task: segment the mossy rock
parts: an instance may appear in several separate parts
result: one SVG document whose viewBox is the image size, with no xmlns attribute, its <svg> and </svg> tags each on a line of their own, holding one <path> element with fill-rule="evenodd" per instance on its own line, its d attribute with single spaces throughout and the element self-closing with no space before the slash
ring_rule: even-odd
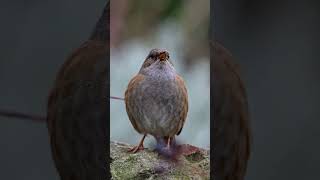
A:
<svg viewBox="0 0 320 180">
<path fill-rule="evenodd" d="M 111 172 L 113 180 L 167 180 L 184 179 L 182 180 L 205 179 L 203 180 L 209 179 L 210 165 L 209 150 L 201 149 L 193 146 L 187 145 L 182 145 L 188 150 L 181 154 L 176 161 L 172 161 L 164 158 L 154 151 L 149 149 L 145 149 L 134 154 L 126 152 L 134 146 L 128 144 L 116 142 L 111 142 L 110 146 L 111 164 Z"/>
</svg>

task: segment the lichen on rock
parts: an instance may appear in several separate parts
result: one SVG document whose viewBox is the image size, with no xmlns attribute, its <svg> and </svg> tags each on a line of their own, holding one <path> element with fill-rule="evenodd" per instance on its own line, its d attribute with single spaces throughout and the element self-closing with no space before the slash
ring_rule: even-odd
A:
<svg viewBox="0 0 320 180">
<path fill-rule="evenodd" d="M 128 144 L 117 142 L 111 141 L 110 147 L 111 169 L 112 180 L 145 180 L 143 179 L 152 180 L 157 180 L 192 179 L 209 179 L 210 165 L 210 158 L 209 150 L 198 148 L 194 146 L 188 145 L 180 146 L 187 150 L 179 157 L 177 161 L 171 161 L 162 157 L 156 152 L 150 149 L 146 149 L 133 154 L 126 151 L 134 146 Z"/>
</svg>

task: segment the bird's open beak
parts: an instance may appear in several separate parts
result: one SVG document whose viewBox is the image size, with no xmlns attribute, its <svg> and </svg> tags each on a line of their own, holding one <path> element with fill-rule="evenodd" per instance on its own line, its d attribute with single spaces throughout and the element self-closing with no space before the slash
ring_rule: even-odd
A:
<svg viewBox="0 0 320 180">
<path fill-rule="evenodd" d="M 164 52 L 163 52 L 161 53 L 160 53 L 159 57 L 160 61 L 164 61 L 168 59 L 167 56 L 168 55 Z"/>
</svg>

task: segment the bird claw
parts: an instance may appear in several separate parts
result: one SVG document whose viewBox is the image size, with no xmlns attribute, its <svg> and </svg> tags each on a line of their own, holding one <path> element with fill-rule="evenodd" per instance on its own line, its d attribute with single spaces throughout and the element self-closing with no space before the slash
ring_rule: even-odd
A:
<svg viewBox="0 0 320 180">
<path fill-rule="evenodd" d="M 165 151 L 169 151 L 167 152 L 171 151 L 171 147 L 170 146 L 166 146 L 162 149 Z"/>
<path fill-rule="evenodd" d="M 131 153 L 136 153 L 141 150 L 144 150 L 145 149 L 144 146 L 136 146 L 132 148 L 127 151 Z"/>
</svg>

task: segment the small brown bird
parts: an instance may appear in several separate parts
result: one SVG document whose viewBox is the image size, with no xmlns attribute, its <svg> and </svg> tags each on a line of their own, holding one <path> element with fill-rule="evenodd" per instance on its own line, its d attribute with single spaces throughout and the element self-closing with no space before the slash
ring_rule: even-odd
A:
<svg viewBox="0 0 320 180">
<path fill-rule="evenodd" d="M 158 143 L 165 142 L 165 149 L 170 149 L 170 145 L 173 143 L 175 135 L 179 135 L 181 132 L 187 116 L 188 108 L 188 96 L 186 87 L 184 81 L 176 72 L 170 59 L 168 51 L 157 49 L 153 49 L 146 58 L 138 74 L 132 78 L 128 85 L 125 95 L 126 110 L 131 123 L 136 131 L 143 135 L 143 137 L 138 145 L 130 150 L 130 151 L 134 153 L 140 150 L 144 149 L 143 144 L 145 137 L 149 134 L 155 137 Z"/>
<path fill-rule="evenodd" d="M 223 47 L 217 43 L 212 44 L 213 60 L 213 101 L 213 120 L 214 124 L 213 135 L 213 140 L 214 144 L 212 145 L 213 151 L 213 172 L 215 180 L 244 180 L 248 161 L 250 154 L 251 135 L 249 118 L 247 98 L 244 85 L 241 79 L 238 67 L 232 62 L 232 55 Z"/>
<path fill-rule="evenodd" d="M 108 179 L 107 158 L 107 146 L 108 142 L 107 135 L 108 118 L 107 113 L 108 112 L 107 99 L 109 95 L 108 80 L 109 74 L 107 73 L 109 66 L 109 32 L 110 4 L 108 1 L 103 12 L 90 38 L 79 48 L 74 51 L 67 59 L 58 73 L 54 86 L 49 97 L 47 111 L 47 120 L 51 146 L 52 153 L 54 162 L 60 176 L 61 180 L 95 180 Z"/>
</svg>

